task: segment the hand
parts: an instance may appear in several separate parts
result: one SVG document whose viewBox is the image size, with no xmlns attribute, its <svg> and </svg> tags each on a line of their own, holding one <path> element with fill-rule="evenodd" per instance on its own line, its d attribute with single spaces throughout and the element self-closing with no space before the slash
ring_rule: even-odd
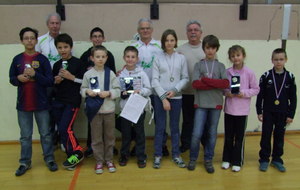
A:
<svg viewBox="0 0 300 190">
<path fill-rule="evenodd" d="M 30 77 L 34 77 L 35 75 L 35 70 L 32 68 L 27 68 L 24 70 L 24 74 L 30 76 Z"/>
<path fill-rule="evenodd" d="M 167 98 L 171 98 L 175 96 L 176 93 L 174 91 L 170 91 L 168 92 L 167 93 Z"/>
<path fill-rule="evenodd" d="M 287 116 L 286 123 L 287 125 L 291 124 L 293 121 L 293 119 L 288 117 Z"/>
<path fill-rule="evenodd" d="M 122 94 L 123 95 L 127 95 L 127 91 L 123 91 Z"/>
<path fill-rule="evenodd" d="M 98 94 L 92 90 L 91 89 L 87 89 L 86 92 L 87 95 L 91 97 L 96 97 Z"/>
<path fill-rule="evenodd" d="M 64 79 L 60 76 L 55 76 L 54 79 L 54 83 L 56 84 L 60 84 Z"/>
<path fill-rule="evenodd" d="M 30 77 L 29 76 L 24 74 L 21 74 L 17 76 L 17 78 L 19 81 L 24 83 L 29 81 Z"/>
<path fill-rule="evenodd" d="M 75 80 L 75 76 L 71 74 L 68 70 L 62 69 L 60 69 L 59 76 L 60 76 L 66 79 L 73 81 Z"/>
<path fill-rule="evenodd" d="M 260 114 L 257 116 L 259 121 L 262 122 L 263 120 L 263 114 Z"/>
<path fill-rule="evenodd" d="M 233 98 L 235 96 L 229 91 L 227 92 L 225 92 L 225 96 L 228 97 Z"/>
<path fill-rule="evenodd" d="M 162 101 L 164 110 L 167 111 L 171 110 L 171 106 L 169 101 L 167 100 L 169 99 L 165 99 L 163 100 Z"/>
<path fill-rule="evenodd" d="M 134 90 L 133 94 L 134 93 L 135 94 L 139 94 L 140 92 L 140 90 Z"/>
<path fill-rule="evenodd" d="M 243 96 L 245 95 L 241 92 L 238 93 L 240 94 L 236 94 L 236 97 L 241 98 L 245 97 Z"/>
<path fill-rule="evenodd" d="M 110 95 L 110 91 L 100 91 L 102 92 L 98 93 L 99 97 L 104 98 L 111 96 Z"/>
</svg>

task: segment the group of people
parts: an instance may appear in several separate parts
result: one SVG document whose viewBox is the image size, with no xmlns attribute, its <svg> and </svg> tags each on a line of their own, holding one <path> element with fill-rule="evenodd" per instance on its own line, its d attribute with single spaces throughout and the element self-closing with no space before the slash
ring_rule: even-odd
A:
<svg viewBox="0 0 300 190">
<path fill-rule="evenodd" d="M 144 123 L 146 111 L 154 115 L 155 127 L 153 168 L 160 169 L 162 157 L 168 153 L 166 146 L 167 136 L 166 129 L 168 112 L 172 150 L 171 148 L 172 161 L 179 167 L 194 170 L 196 166 L 201 142 L 204 148 L 204 167 L 208 173 L 214 173 L 213 159 L 217 136 L 217 128 L 223 104 L 223 96 L 225 96 L 224 110 L 225 114 L 225 138 L 221 168 L 226 169 L 232 167 L 232 171 L 240 172 L 244 159 L 244 138 L 250 107 L 251 96 L 257 96 L 256 108 L 259 120 L 263 122 L 262 131 L 259 170 L 267 171 L 272 151 L 271 165 L 283 173 L 285 169 L 282 161 L 285 126 L 293 121 L 296 108 L 296 87 L 294 75 L 285 69 L 284 65 L 287 61 L 287 55 L 284 49 L 274 49 L 271 58 L 274 67 L 262 75 L 258 84 L 255 73 L 245 65 L 246 52 L 242 46 L 234 45 L 228 51 L 228 57 L 233 65 L 227 69 L 217 58 L 217 52 L 220 46 L 218 38 L 213 35 L 207 35 L 201 41 L 202 31 L 201 24 L 196 20 L 190 20 L 186 26 L 188 42 L 177 48 L 178 39 L 175 31 L 171 29 L 164 30 L 160 42 L 152 38 L 153 28 L 151 20 L 144 18 L 139 20 L 137 30 L 140 38 L 134 43 L 125 48 L 123 56 L 125 64 L 120 71 L 116 72 L 114 57 L 102 44 L 105 38 L 103 30 L 98 27 L 91 30 L 90 39 L 93 44 L 79 59 L 72 55 L 73 41 L 69 35 L 59 32 L 61 23 L 60 16 L 55 13 L 49 15 L 47 19 L 48 33 L 38 38 L 38 31 L 28 27 L 22 29 L 19 34 L 21 42 L 25 48 L 24 52 L 14 57 L 9 71 L 10 83 L 18 87 L 17 110 L 20 131 L 21 152 L 20 165 L 15 174 L 20 177 L 31 167 L 33 114 L 38 127 L 45 162 L 51 172 L 58 169 L 53 152 L 57 134 L 67 156 L 62 166 L 69 170 L 74 170 L 84 157 L 93 154 L 96 161 L 95 174 L 103 174 L 105 165 L 109 172 L 116 172 L 116 167 L 113 161 L 115 138 L 115 120 L 116 100 L 120 98 L 119 105 L 122 111 L 131 96 L 138 95 L 147 99 L 149 105 L 144 108 L 136 123 L 120 116 L 120 130 L 122 134 L 122 142 L 119 161 L 119 166 L 126 166 L 132 152 L 136 155 L 138 168 L 146 168 L 146 160 Z M 88 122 L 88 136 L 86 153 L 73 132 L 73 127 L 82 99 L 85 99 L 85 111 Z M 186 165 L 180 155 L 190 149 L 189 161 Z M 178 128 L 182 109 L 183 120 L 181 134 Z M 135 150 L 130 152 L 131 141 L 135 141 Z M 271 147 L 272 132 L 274 136 L 273 151 Z"/>
</svg>

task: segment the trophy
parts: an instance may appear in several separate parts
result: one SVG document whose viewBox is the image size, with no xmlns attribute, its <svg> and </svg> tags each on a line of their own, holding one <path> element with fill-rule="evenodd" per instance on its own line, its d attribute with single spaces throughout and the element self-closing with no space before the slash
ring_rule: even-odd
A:
<svg viewBox="0 0 300 190">
<path fill-rule="evenodd" d="M 97 77 L 91 77 L 90 80 L 90 86 L 92 90 L 93 91 L 97 93 L 101 91 L 100 88 L 99 84 L 98 79 Z"/>
<path fill-rule="evenodd" d="M 122 91 L 125 91 L 129 94 L 134 92 L 133 84 L 134 80 L 134 78 L 132 77 L 124 77 L 122 78 L 121 79 L 121 83 Z"/>
<path fill-rule="evenodd" d="M 62 61 L 62 68 L 66 70 L 68 66 L 68 62 L 66 61 Z"/>
<path fill-rule="evenodd" d="M 234 94 L 239 94 L 240 90 L 240 76 L 232 76 L 231 79 L 231 87 L 230 85 L 231 89 L 231 93 Z"/>
</svg>

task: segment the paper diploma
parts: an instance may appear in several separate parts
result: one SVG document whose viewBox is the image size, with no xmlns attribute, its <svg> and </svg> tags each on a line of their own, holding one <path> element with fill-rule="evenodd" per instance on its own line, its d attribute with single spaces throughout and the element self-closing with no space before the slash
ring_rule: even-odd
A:
<svg viewBox="0 0 300 190">
<path fill-rule="evenodd" d="M 142 96 L 138 94 L 135 93 L 130 95 L 120 115 L 120 116 L 136 124 L 139 118 L 144 111 L 144 109 L 147 103 L 148 103 L 148 99 L 147 99 Z"/>
</svg>

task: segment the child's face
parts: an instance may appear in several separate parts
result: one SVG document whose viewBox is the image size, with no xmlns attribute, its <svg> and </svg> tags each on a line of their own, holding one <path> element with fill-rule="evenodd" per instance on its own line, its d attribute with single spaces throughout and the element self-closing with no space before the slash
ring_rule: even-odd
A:
<svg viewBox="0 0 300 190">
<path fill-rule="evenodd" d="M 91 56 L 92 61 L 94 62 L 95 66 L 102 67 L 104 67 L 105 62 L 106 64 L 107 58 L 107 53 L 105 51 L 99 50 L 97 50 L 95 51 L 93 56 Z"/>
<path fill-rule="evenodd" d="M 215 47 L 210 47 L 206 45 L 204 48 L 204 52 L 206 56 L 207 59 L 214 59 L 217 51 L 217 48 Z"/>
<path fill-rule="evenodd" d="M 22 41 L 21 41 L 25 48 L 25 49 L 30 50 L 35 49 L 35 45 L 37 44 L 37 40 L 34 33 L 30 31 L 24 33 Z"/>
<path fill-rule="evenodd" d="M 175 37 L 173 35 L 169 34 L 166 38 L 165 45 L 165 51 L 168 52 L 173 51 L 176 44 L 177 43 Z"/>
<path fill-rule="evenodd" d="M 90 39 L 93 44 L 93 46 L 102 45 L 102 44 L 105 40 L 105 39 L 102 33 L 100 32 L 94 32 L 91 37 Z"/>
<path fill-rule="evenodd" d="M 232 65 L 239 66 L 243 65 L 244 61 L 244 57 L 245 58 L 242 52 L 241 51 L 238 51 L 231 53 L 230 57 L 230 61 L 234 64 Z"/>
<path fill-rule="evenodd" d="M 276 70 L 280 71 L 284 69 L 285 64 L 287 61 L 287 57 L 286 59 L 285 53 L 278 53 L 274 54 L 272 58 L 272 62 L 274 66 L 275 70 Z"/>
<path fill-rule="evenodd" d="M 57 47 L 56 47 L 58 51 L 58 52 L 62 58 L 63 60 L 67 60 L 71 58 L 72 57 L 71 52 L 72 49 L 70 45 L 64 42 L 58 42 L 57 45 Z"/>
<path fill-rule="evenodd" d="M 126 63 L 126 66 L 129 67 L 133 67 L 137 64 L 138 60 L 138 56 L 136 52 L 131 51 L 127 51 L 124 56 L 123 58 Z"/>
</svg>

